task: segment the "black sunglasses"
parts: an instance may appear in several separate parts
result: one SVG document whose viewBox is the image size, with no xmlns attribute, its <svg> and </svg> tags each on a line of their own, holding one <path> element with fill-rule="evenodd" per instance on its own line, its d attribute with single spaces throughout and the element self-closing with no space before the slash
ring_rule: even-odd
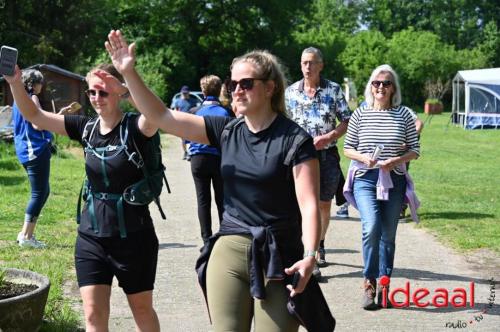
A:
<svg viewBox="0 0 500 332">
<path fill-rule="evenodd" d="M 250 90 L 253 88 L 255 80 L 259 80 L 264 81 L 268 79 L 258 78 L 244 78 L 238 81 L 232 80 L 229 82 L 228 89 L 230 93 L 234 93 L 238 85 L 240 86 L 240 89 L 245 90 Z"/>
<path fill-rule="evenodd" d="M 101 90 L 89 89 L 84 92 L 90 97 L 96 97 L 94 96 L 98 95 L 103 98 L 105 98 L 109 96 L 109 92 L 108 92 Z"/>
<path fill-rule="evenodd" d="M 375 80 L 371 82 L 371 85 L 376 88 L 380 87 L 380 85 L 381 83 L 383 87 L 387 87 L 392 85 L 392 81 L 388 80 L 381 81 L 377 80 Z"/>
</svg>

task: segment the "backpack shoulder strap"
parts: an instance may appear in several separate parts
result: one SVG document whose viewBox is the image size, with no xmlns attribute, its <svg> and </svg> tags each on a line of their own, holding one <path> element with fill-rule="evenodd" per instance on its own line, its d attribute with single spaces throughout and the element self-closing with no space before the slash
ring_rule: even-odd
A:
<svg viewBox="0 0 500 332">
<path fill-rule="evenodd" d="M 93 118 L 88 121 L 85 125 L 82 135 L 82 141 L 88 148 L 92 148 L 92 146 L 90 143 L 91 138 L 99 121 L 99 119 L 97 118 Z"/>
<path fill-rule="evenodd" d="M 133 137 L 129 140 L 129 135 L 130 127 L 133 123 L 134 115 L 128 112 L 123 115 L 123 119 L 120 125 L 120 140 L 122 145 L 126 147 L 125 152 L 128 156 L 128 160 L 134 164 L 137 168 L 141 168 L 147 177 L 144 166 L 144 161 L 143 157 L 138 148 Z M 131 153 L 129 150 L 129 146 L 133 150 Z M 132 144 L 126 144 L 130 141 Z"/>
</svg>

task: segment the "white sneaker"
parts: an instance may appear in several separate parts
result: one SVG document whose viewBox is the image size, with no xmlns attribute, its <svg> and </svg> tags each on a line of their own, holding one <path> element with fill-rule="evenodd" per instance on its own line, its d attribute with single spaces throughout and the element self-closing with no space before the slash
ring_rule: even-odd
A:
<svg viewBox="0 0 500 332">
<path fill-rule="evenodd" d="M 42 242 L 37 240 L 34 235 L 29 239 L 24 239 L 24 237 L 20 234 L 18 234 L 18 238 L 17 240 L 20 247 L 29 247 L 33 248 L 40 249 L 46 248 L 46 244 Z"/>
</svg>

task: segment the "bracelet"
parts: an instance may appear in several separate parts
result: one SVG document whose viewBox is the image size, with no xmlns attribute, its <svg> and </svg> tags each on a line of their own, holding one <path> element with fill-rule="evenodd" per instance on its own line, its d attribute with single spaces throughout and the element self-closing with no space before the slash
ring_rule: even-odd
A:
<svg viewBox="0 0 500 332">
<path fill-rule="evenodd" d="M 317 250 L 305 250 L 304 253 L 303 258 L 310 257 L 316 257 L 317 253 Z"/>
<path fill-rule="evenodd" d="M 124 82 L 122 85 L 122 86 L 128 89 L 127 90 L 125 93 L 124 93 L 118 96 L 121 97 L 119 98 L 126 99 L 130 97 L 130 90 L 129 92 L 128 88 Z"/>
</svg>

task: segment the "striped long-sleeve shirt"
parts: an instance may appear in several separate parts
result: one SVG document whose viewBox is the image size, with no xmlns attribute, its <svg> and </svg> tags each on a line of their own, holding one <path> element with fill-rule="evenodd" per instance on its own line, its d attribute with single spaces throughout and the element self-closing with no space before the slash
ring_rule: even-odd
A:
<svg viewBox="0 0 500 332">
<path fill-rule="evenodd" d="M 376 146 L 382 144 L 384 148 L 378 159 L 380 161 L 395 157 L 400 156 L 409 151 L 414 151 L 418 156 L 420 153 L 420 146 L 413 117 L 409 108 L 404 106 L 399 106 L 383 110 L 377 110 L 366 107 L 361 107 L 355 110 L 350 119 L 344 143 L 344 149 L 353 149 L 363 154 L 372 154 Z"/>
</svg>

